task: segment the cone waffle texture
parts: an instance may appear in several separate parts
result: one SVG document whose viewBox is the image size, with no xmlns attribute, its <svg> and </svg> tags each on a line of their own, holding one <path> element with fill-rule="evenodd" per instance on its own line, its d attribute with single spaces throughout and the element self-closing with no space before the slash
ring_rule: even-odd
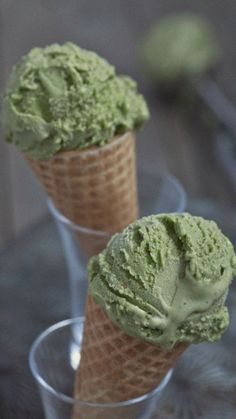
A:
<svg viewBox="0 0 236 419">
<path fill-rule="evenodd" d="M 81 362 L 77 373 L 75 395 L 82 400 L 87 401 L 105 403 L 122 401 L 138 397 L 156 388 L 161 382 L 167 373 L 174 365 L 177 359 L 186 348 L 186 344 L 179 344 L 170 352 L 163 351 L 162 349 L 149 343 L 130 336 L 123 332 L 120 328 L 113 324 L 101 308 L 93 300 L 91 296 L 88 297 L 84 337 L 81 358 Z"/>
<path fill-rule="evenodd" d="M 37 161 L 27 157 L 29 163 L 47 194 L 52 200 L 57 210 L 73 223 L 78 226 L 109 233 L 103 237 L 99 236 L 93 237 L 92 233 L 86 237 L 86 232 L 77 232 L 86 247 L 89 256 L 96 253 L 103 248 L 113 233 L 120 231 L 131 222 L 137 218 L 137 201 L 135 151 L 135 139 L 133 133 L 127 133 L 121 136 L 113 138 L 109 143 L 102 147 L 95 147 L 85 150 L 59 152 L 52 158 L 46 161 Z"/>
</svg>

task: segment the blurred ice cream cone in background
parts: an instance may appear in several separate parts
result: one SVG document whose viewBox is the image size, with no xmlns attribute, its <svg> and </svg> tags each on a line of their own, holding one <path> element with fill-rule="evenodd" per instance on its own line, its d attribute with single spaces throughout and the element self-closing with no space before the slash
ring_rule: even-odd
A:
<svg viewBox="0 0 236 419">
<path fill-rule="evenodd" d="M 165 99 L 176 102 L 178 106 L 186 111 L 196 121 L 196 114 L 200 120 L 210 128 L 215 139 L 214 148 L 217 158 L 232 181 L 236 183 L 235 157 L 236 153 L 236 107 L 231 98 L 225 93 L 218 80 L 224 57 L 223 48 L 217 33 L 217 29 L 211 20 L 200 14 L 192 13 L 178 13 L 165 16 L 153 25 L 143 40 L 140 50 L 140 55 L 145 73 L 151 84 L 155 84 L 158 92 Z"/>
<path fill-rule="evenodd" d="M 145 72 L 152 82 L 156 82 L 160 88 L 169 92 L 178 90 L 181 95 L 181 89 L 185 89 L 188 84 L 198 80 L 205 76 L 208 72 L 215 68 L 219 62 L 221 50 L 217 37 L 212 24 L 204 17 L 200 15 L 191 13 L 179 13 L 172 14 L 161 19 L 152 27 L 143 40 L 140 53 Z"/>
</svg>

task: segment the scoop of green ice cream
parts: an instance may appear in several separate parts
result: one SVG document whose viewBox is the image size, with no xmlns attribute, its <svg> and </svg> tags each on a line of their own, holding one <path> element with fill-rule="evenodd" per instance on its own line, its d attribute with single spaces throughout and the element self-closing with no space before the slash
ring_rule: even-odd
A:
<svg viewBox="0 0 236 419">
<path fill-rule="evenodd" d="M 121 233 L 114 236 L 104 251 L 90 260 L 89 275 L 90 290 L 95 299 L 106 312 L 112 321 L 118 325 L 126 332 L 131 335 L 150 342 L 167 350 L 171 349 L 179 342 L 198 343 L 204 341 L 214 341 L 219 339 L 229 324 L 228 312 L 225 303 L 229 285 L 236 271 L 236 257 L 232 244 L 223 234 L 214 222 L 186 214 L 162 215 L 144 217 L 130 225 Z"/>
<path fill-rule="evenodd" d="M 219 59 L 220 52 L 220 48 L 213 30 L 210 23 L 204 18 L 198 15 L 186 13 L 182 13 L 164 18 L 154 26 L 143 42 L 142 57 L 146 70 L 154 80 L 161 82 L 175 82 L 181 79 L 190 79 L 203 73 L 216 65 Z"/>
<path fill-rule="evenodd" d="M 82 149 L 93 145 L 102 146 L 114 135 L 139 128 L 149 116 L 146 104 L 142 96 L 137 93 L 136 83 L 128 77 L 116 75 L 114 67 L 94 53 L 82 49 L 72 43 L 61 45 L 54 44 L 45 48 L 34 48 L 13 68 L 3 100 L 2 122 L 6 140 L 13 143 L 23 152 L 36 159 L 48 159 L 61 150 Z"/>
</svg>

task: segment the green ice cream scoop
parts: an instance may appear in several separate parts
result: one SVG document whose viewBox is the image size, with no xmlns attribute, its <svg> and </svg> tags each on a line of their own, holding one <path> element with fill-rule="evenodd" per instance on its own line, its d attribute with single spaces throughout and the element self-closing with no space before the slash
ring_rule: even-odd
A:
<svg viewBox="0 0 236 419">
<path fill-rule="evenodd" d="M 146 69 L 151 78 L 159 82 L 173 83 L 183 79 L 191 79 L 202 74 L 212 68 L 218 63 L 220 52 L 220 48 L 211 24 L 204 18 L 198 15 L 187 13 L 172 15 L 164 18 L 154 26 L 144 40 L 142 50 L 142 59 Z"/>
<path fill-rule="evenodd" d="M 81 149 L 95 145 L 102 146 L 114 135 L 137 129 L 147 120 L 149 115 L 147 107 L 142 95 L 138 94 L 136 83 L 128 77 L 116 75 L 114 67 L 94 53 L 80 48 L 71 42 L 63 45 L 56 44 L 43 48 L 34 48 L 13 68 L 3 100 L 2 123 L 5 134 L 6 140 L 13 143 L 23 152 L 36 159 L 48 159 L 59 151 Z"/>
<path fill-rule="evenodd" d="M 223 234 L 217 226 L 215 222 L 187 214 L 164 214 L 142 218 L 130 225 L 121 233 L 114 236 L 109 243 L 104 251 L 91 259 L 88 270 L 90 290 L 96 302 L 100 304 L 112 321 L 130 335 L 150 342 L 167 350 L 171 350 L 178 342 L 195 343 L 206 341 L 215 341 L 219 339 L 227 327 L 229 322 L 228 312 L 225 303 L 229 285 L 236 271 L 236 257 L 232 244 Z"/>
</svg>

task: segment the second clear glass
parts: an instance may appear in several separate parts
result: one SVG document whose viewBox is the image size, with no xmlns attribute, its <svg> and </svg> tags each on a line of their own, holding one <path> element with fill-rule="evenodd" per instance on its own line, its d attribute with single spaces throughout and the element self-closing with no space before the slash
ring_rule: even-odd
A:
<svg viewBox="0 0 236 419">
<path fill-rule="evenodd" d="M 32 373 L 38 385 L 42 400 L 46 419 L 150 419 L 154 419 L 155 415 L 158 411 L 158 402 L 160 394 L 169 381 L 173 371 L 171 369 L 164 378 L 161 384 L 150 392 L 142 395 L 134 399 L 127 399 L 124 393 L 124 400 L 119 402 L 101 403 L 93 403 L 93 401 L 80 400 L 73 397 L 76 371 L 80 358 L 80 345 L 76 345 L 76 350 L 71 354 L 71 342 L 73 339 L 74 329 L 83 329 L 83 319 L 74 319 L 61 322 L 51 327 L 44 332 L 37 338 L 32 347 L 30 354 L 30 365 Z"/>
<path fill-rule="evenodd" d="M 56 209 L 51 200 L 48 200 L 48 208 L 58 228 L 67 264 L 70 288 L 71 302 L 71 317 L 82 317 L 84 314 L 87 291 L 87 286 L 86 269 L 88 258 L 102 250 L 110 239 L 111 235 L 107 232 L 94 230 L 82 227 L 73 223 L 65 217 Z M 138 190 L 139 216 L 141 217 L 153 214 L 163 213 L 165 212 L 170 213 L 183 212 L 186 207 L 186 194 L 181 184 L 173 175 L 166 173 L 150 172 L 146 170 L 138 170 Z M 80 341 L 80 333 L 77 340 Z"/>
</svg>

